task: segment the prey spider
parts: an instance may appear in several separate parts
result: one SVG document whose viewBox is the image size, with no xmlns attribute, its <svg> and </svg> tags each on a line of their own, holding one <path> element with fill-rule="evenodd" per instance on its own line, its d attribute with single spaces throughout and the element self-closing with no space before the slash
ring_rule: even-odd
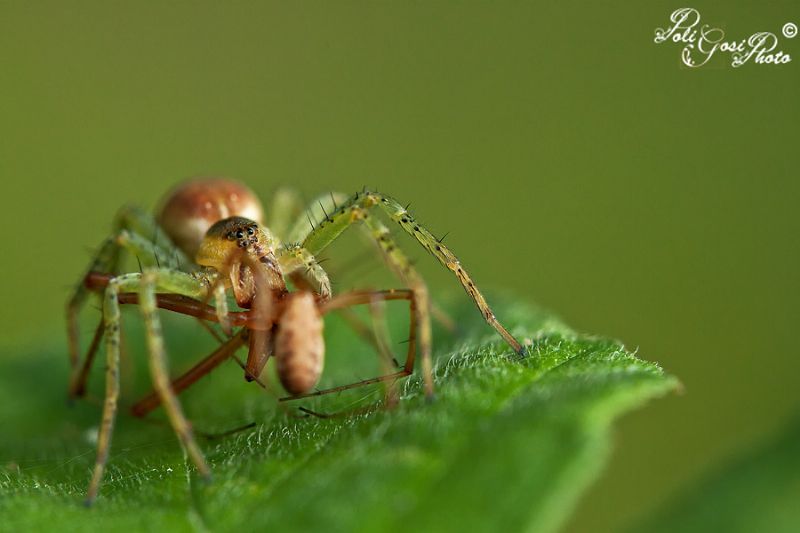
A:
<svg viewBox="0 0 800 533">
<path fill-rule="evenodd" d="M 297 211 L 296 197 L 285 191 L 275 195 L 267 226 L 261 223 L 263 209 L 254 194 L 243 185 L 227 180 L 192 180 L 178 186 L 164 200 L 155 218 L 136 208 L 124 207 L 116 216 L 111 237 L 105 240 L 66 305 L 71 369 L 70 396 L 82 396 L 94 352 L 105 336 L 106 364 L 106 391 L 94 470 L 85 501 L 89 504 L 96 498 L 107 461 L 119 394 L 120 304 L 139 303 L 144 321 L 154 393 L 134 406 L 134 414 L 142 416 L 161 403 L 173 428 L 200 475 L 208 478 L 210 471 L 176 395 L 248 343 L 248 358 L 243 366 L 247 380 L 257 380 L 271 355 L 275 357 L 280 379 L 291 399 L 411 375 L 417 348 L 420 353 L 425 394 L 433 394 L 431 351 L 430 301 L 425 283 L 372 208 L 377 208 L 414 238 L 444 266 L 454 273 L 485 319 L 518 354 L 525 355 L 522 345 L 499 323 L 488 304 L 454 254 L 411 216 L 407 209 L 389 196 L 364 190 L 350 197 L 331 193 L 315 200 L 325 217 L 315 225 L 310 219 L 291 220 L 291 214 Z M 319 379 L 324 353 L 321 315 L 334 310 L 381 300 L 409 300 L 411 315 L 407 361 L 400 371 L 327 391 L 309 392 Z M 384 291 L 354 291 L 333 297 L 329 277 L 315 258 L 350 226 L 358 223 L 375 242 L 393 273 L 409 288 Z M 229 337 L 220 348 L 178 379 L 170 380 L 157 308 L 161 307 L 220 323 Z M 78 314 L 89 294 L 102 293 L 102 320 L 83 363 L 79 354 Z M 119 273 L 123 250 L 132 254 L 140 262 L 140 272 Z M 242 312 L 228 310 L 227 291 L 231 292 Z M 289 292 L 287 281 L 296 289 Z"/>
</svg>

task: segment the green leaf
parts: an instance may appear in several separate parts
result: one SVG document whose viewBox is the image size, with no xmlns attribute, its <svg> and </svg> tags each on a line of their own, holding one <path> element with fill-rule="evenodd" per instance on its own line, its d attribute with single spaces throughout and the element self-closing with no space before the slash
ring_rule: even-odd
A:
<svg viewBox="0 0 800 533">
<path fill-rule="evenodd" d="M 705 532 L 709 531 L 746 532 L 762 531 L 773 533 L 800 531 L 800 415 L 774 441 L 725 467 L 720 471 L 699 483 L 678 500 L 634 530 L 645 532 Z"/>
<path fill-rule="evenodd" d="M 678 385 L 656 365 L 640 360 L 615 341 L 579 336 L 551 316 L 522 305 L 498 306 L 497 313 L 516 335 L 532 342 L 531 354 L 522 360 L 501 343 L 472 307 L 466 304 L 452 311 L 463 333 L 455 337 L 437 330 L 436 400 L 426 403 L 417 374 L 402 384 L 402 399 L 395 410 L 366 409 L 381 398 L 381 389 L 360 388 L 337 396 L 331 395 L 303 404 L 319 411 L 357 410 L 349 415 L 327 419 L 294 417 L 275 407 L 274 396 L 244 382 L 239 367 L 228 363 L 179 397 L 198 431 L 222 431 L 255 420 L 258 427 L 220 439 L 200 441 L 214 472 L 214 482 L 205 485 L 192 473 L 160 411 L 143 420 L 120 415 L 106 478 L 96 505 L 89 510 L 80 506 L 94 458 L 92 431 L 97 426 L 102 395 L 102 363 L 92 375 L 91 389 L 96 401 L 82 401 L 71 407 L 65 403 L 66 357 L 61 344 L 0 357 L 0 415 L 4 421 L 0 450 L 0 525 L 16 531 L 58 526 L 62 530 L 104 530 L 111 528 L 189 530 L 252 530 L 401 531 L 420 524 L 439 531 L 554 530 L 564 521 L 587 485 L 597 476 L 609 452 L 609 426 L 616 416 Z M 328 364 L 324 385 L 347 383 L 378 373 L 377 356 L 335 316 L 326 321 Z M 173 368 L 185 368 L 213 347 L 194 321 L 165 314 L 165 328 Z M 123 367 L 128 403 L 147 390 L 146 363 L 135 309 L 128 309 L 124 327 L 130 347 Z M 407 310 L 392 308 L 392 338 L 403 339 Z"/>
</svg>

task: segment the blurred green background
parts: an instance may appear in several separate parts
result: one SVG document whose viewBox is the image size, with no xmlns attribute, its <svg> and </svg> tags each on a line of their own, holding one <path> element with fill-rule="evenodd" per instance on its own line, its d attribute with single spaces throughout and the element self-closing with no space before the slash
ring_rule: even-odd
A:
<svg viewBox="0 0 800 533">
<path fill-rule="evenodd" d="M 365 184 L 412 203 L 416 215 L 436 232 L 450 231 L 448 241 L 482 286 L 505 290 L 553 309 L 579 330 L 619 338 L 682 379 L 687 391 L 627 417 L 618 427 L 614 457 L 604 477 L 589 492 L 569 528 L 613 530 L 650 513 L 702 474 L 764 439 L 797 410 L 800 239 L 797 140 L 800 39 L 781 39 L 780 47 L 797 58 L 789 65 L 732 67 L 720 56 L 698 71 L 681 68 L 678 44 L 653 44 L 654 28 L 666 26 L 676 2 L 282 2 L 77 2 L 0 2 L 0 174 L 3 230 L 2 343 L 11 348 L 62 334 L 62 303 L 119 206 L 128 200 L 151 207 L 170 184 L 191 175 L 228 175 L 245 181 L 265 197 L 279 184 L 295 185 L 308 196 L 330 189 L 352 192 Z M 800 3 L 790 2 L 693 2 L 705 20 L 738 39 L 800 20 Z M 457 290 L 454 283 L 420 252 L 420 266 L 438 291 Z"/>
</svg>

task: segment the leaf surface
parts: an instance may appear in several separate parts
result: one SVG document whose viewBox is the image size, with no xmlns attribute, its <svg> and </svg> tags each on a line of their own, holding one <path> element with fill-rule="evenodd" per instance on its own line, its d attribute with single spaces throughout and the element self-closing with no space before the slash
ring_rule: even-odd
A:
<svg viewBox="0 0 800 533">
<path fill-rule="evenodd" d="M 58 344 L 0 357 L 0 417 L 4 422 L 0 450 L 0 529 L 29 530 L 58 526 L 60 530 L 146 529 L 235 531 L 250 530 L 403 531 L 415 526 L 442 531 L 554 530 L 563 522 L 588 484 L 597 476 L 609 452 L 609 427 L 616 416 L 676 387 L 677 381 L 652 363 L 639 359 L 615 341 L 579 336 L 556 319 L 526 305 L 500 305 L 496 312 L 515 334 L 532 342 L 530 356 L 520 359 L 495 337 L 472 307 L 465 305 L 451 309 L 462 332 L 454 336 L 437 330 L 436 400 L 426 402 L 416 375 L 402 383 L 400 404 L 393 411 L 374 407 L 382 396 L 381 389 L 365 387 L 303 403 L 322 412 L 349 411 L 346 415 L 327 419 L 298 417 L 295 403 L 276 409 L 275 396 L 243 381 L 241 371 L 231 362 L 179 397 L 198 432 L 220 432 L 255 420 L 257 427 L 222 438 L 200 440 L 215 477 L 209 485 L 201 482 L 187 463 L 160 410 L 143 421 L 120 414 L 107 475 L 96 505 L 89 510 L 80 506 L 94 458 L 93 432 L 98 424 L 102 389 L 102 363 L 92 373 L 92 398 L 69 407 L 65 400 L 66 350 Z M 324 386 L 350 382 L 379 373 L 375 354 L 349 331 L 342 320 L 332 317 L 326 324 L 328 363 Z M 195 323 L 182 317 L 164 316 L 172 367 L 186 368 L 214 346 Z M 123 366 L 124 407 L 147 389 L 148 375 L 138 318 L 129 308 L 124 326 L 129 347 Z M 404 338 L 406 310 L 390 313 L 394 338 Z"/>
</svg>

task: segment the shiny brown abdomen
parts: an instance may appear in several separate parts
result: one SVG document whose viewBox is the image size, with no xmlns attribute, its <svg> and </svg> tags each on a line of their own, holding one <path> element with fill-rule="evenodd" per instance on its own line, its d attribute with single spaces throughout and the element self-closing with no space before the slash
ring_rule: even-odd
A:
<svg viewBox="0 0 800 533">
<path fill-rule="evenodd" d="M 162 228 L 179 248 L 190 258 L 194 258 L 209 227 L 220 220 L 235 216 L 245 217 L 259 223 L 263 221 L 263 208 L 258 198 L 248 187 L 236 181 L 222 178 L 197 178 L 179 184 L 164 198 L 157 213 L 157 220 Z"/>
</svg>

